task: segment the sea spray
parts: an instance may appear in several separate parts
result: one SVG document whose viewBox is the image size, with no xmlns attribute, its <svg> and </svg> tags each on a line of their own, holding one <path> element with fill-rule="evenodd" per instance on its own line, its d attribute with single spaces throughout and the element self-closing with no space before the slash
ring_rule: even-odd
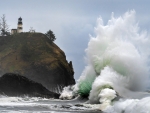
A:
<svg viewBox="0 0 150 113">
<path fill-rule="evenodd" d="M 80 94 L 78 95 L 89 97 L 89 101 L 86 103 L 100 103 L 98 108 L 108 113 L 133 113 L 142 112 L 140 113 L 150 112 L 150 94 L 147 92 L 145 92 L 148 87 L 150 87 L 149 76 L 149 66 L 150 62 L 149 58 L 150 54 L 150 50 L 149 46 L 150 44 L 150 40 L 148 35 L 145 31 L 141 31 L 136 22 L 135 17 L 135 11 L 134 10 L 127 12 L 122 16 L 115 18 L 113 12 L 111 18 L 105 26 L 102 19 L 103 18 L 98 18 L 97 22 L 97 26 L 95 29 L 96 36 L 92 36 L 88 44 L 88 48 L 86 50 L 86 55 L 87 65 L 85 68 L 76 85 L 72 87 L 72 94 Z M 120 97 L 117 100 L 116 97 Z"/>
<path fill-rule="evenodd" d="M 150 63 L 148 58 L 150 54 L 149 45 L 150 45 L 150 41 L 146 32 L 141 30 L 141 33 L 135 18 L 135 11 L 133 10 L 128 12 L 127 12 L 122 16 L 115 18 L 113 12 L 111 18 L 105 26 L 102 19 L 102 17 L 98 18 L 97 22 L 97 26 L 95 29 L 96 36 L 91 38 L 88 44 L 88 48 L 86 50 L 87 67 L 86 67 L 78 81 L 74 90 L 74 91 L 79 93 L 81 95 L 89 95 L 89 99 L 90 103 L 101 103 L 101 92 L 107 88 L 114 91 L 118 96 L 125 98 L 129 98 L 140 99 L 150 94 L 144 92 L 148 86 L 149 82 L 149 68 L 148 64 Z M 114 99 L 110 99 L 111 102 Z"/>
<path fill-rule="evenodd" d="M 62 92 L 59 98 L 63 100 L 68 100 L 73 99 L 74 96 L 73 91 L 73 87 L 71 86 L 66 86 L 68 87 L 64 87 Z"/>
<path fill-rule="evenodd" d="M 147 97 L 145 98 L 138 100 L 140 99 L 120 99 L 119 101 L 115 102 L 113 106 L 109 107 L 103 111 L 105 111 L 105 113 L 150 113 L 150 97 Z"/>
<path fill-rule="evenodd" d="M 100 108 L 101 110 L 105 110 L 107 107 L 111 105 L 113 99 L 117 97 L 116 94 L 115 90 L 107 88 L 103 89 L 102 89 L 99 95 L 98 95 L 100 99 L 99 102 L 101 103 Z"/>
</svg>

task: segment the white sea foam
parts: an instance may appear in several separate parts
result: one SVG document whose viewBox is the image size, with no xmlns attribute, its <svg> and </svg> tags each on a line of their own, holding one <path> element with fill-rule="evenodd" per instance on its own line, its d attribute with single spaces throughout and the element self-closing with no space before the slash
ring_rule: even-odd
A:
<svg viewBox="0 0 150 113">
<path fill-rule="evenodd" d="M 121 97 L 126 99 L 125 101 L 119 102 L 115 104 L 113 108 L 118 108 L 122 104 L 124 104 L 124 107 L 128 105 L 125 104 L 128 103 L 137 104 L 131 107 L 141 106 L 138 109 L 143 108 L 144 104 L 139 104 L 136 102 L 140 102 L 144 103 L 146 99 L 141 99 L 150 96 L 150 93 L 143 92 L 150 86 L 149 75 L 149 68 L 148 64 L 150 64 L 149 58 L 150 54 L 150 50 L 149 46 L 150 44 L 150 40 L 149 36 L 146 31 L 141 31 L 135 18 L 135 14 L 136 14 L 134 10 L 127 12 L 122 16 L 115 18 L 113 12 L 111 18 L 105 26 L 102 19 L 102 17 L 98 18 L 97 22 L 97 26 L 95 29 L 96 36 L 92 36 L 88 44 L 88 48 L 86 50 L 86 54 L 87 65 L 81 76 L 77 82 L 76 87 L 74 91 L 79 93 L 81 95 L 89 95 L 89 103 L 102 103 L 104 108 L 108 108 L 107 106 L 112 106 L 112 101 L 117 94 Z M 109 89 L 110 92 L 109 95 L 106 92 L 102 93 L 105 89 Z M 119 108 L 121 109 L 126 109 L 126 108 Z M 119 111 L 115 113 L 120 113 Z M 150 112 L 149 108 L 148 111 Z M 126 112 L 129 113 L 131 112 Z"/>
<path fill-rule="evenodd" d="M 105 112 L 110 113 L 150 113 L 150 97 L 148 97 L 144 98 L 139 100 L 140 99 L 128 99 L 124 100 L 122 99 L 117 102 L 114 103 L 114 105 L 106 109 Z"/>
<path fill-rule="evenodd" d="M 68 99 L 67 100 L 73 99 L 73 95 L 74 97 L 73 92 L 72 86 L 66 86 L 68 87 L 64 87 L 62 92 L 59 98 L 64 100 Z"/>
</svg>

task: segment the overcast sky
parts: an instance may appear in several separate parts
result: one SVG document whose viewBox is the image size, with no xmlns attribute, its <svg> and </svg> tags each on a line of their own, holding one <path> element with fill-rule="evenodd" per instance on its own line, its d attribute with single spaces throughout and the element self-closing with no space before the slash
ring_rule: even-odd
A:
<svg viewBox="0 0 150 113">
<path fill-rule="evenodd" d="M 115 17 L 121 16 L 127 11 L 134 9 L 136 12 L 136 18 L 139 23 L 139 26 L 143 29 L 150 31 L 150 0 L 0 0 L 0 16 L 5 15 L 10 29 L 17 27 L 17 21 L 20 16 L 23 18 L 23 31 L 25 32 L 29 31 L 30 27 L 34 28 L 36 32 L 40 32 L 45 33 L 50 29 L 52 30 L 57 38 L 55 42 L 65 53 L 68 61 L 73 61 L 73 64 L 75 72 L 75 79 L 77 80 L 81 74 L 86 64 L 84 60 L 85 54 L 85 49 L 87 48 L 88 42 L 90 38 L 89 35 L 94 35 L 94 27 L 96 26 L 96 22 L 97 18 L 101 16 L 103 18 L 105 25 L 111 16 L 111 13 L 114 12 Z"/>
</svg>

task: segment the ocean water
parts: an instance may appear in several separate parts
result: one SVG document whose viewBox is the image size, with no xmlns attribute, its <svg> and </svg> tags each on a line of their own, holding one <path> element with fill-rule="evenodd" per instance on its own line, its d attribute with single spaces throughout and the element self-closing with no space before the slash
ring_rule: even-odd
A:
<svg viewBox="0 0 150 113">
<path fill-rule="evenodd" d="M 0 96 L 0 113 L 101 113 L 101 111 L 97 109 L 96 109 L 91 106 L 87 104 L 84 105 L 84 102 L 87 100 L 82 99 L 66 100 L 63 101 L 61 100 L 41 98 L 34 97 L 30 98 L 32 97 L 23 96 L 25 97 L 14 97 Z"/>
</svg>

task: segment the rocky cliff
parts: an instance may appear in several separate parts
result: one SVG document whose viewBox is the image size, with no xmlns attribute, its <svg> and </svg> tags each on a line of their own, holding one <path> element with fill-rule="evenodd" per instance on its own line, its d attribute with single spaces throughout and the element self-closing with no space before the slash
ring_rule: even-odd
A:
<svg viewBox="0 0 150 113">
<path fill-rule="evenodd" d="M 17 34 L 9 36 L 4 37 L 0 37 L 0 75 L 2 75 L 6 73 L 16 73 L 24 76 L 36 82 L 40 83 L 48 89 L 52 91 L 59 92 L 65 86 L 75 84 L 74 76 L 74 72 L 72 64 L 72 62 L 68 62 L 64 53 L 57 45 L 49 40 L 44 34 L 40 33 L 19 33 L 21 34 Z"/>
<path fill-rule="evenodd" d="M 43 86 L 40 84 L 28 79 L 27 78 L 17 74 L 8 73 L 4 74 L 1 78 L 0 76 L 0 94 L 3 94 L 9 96 L 27 96 L 36 97 L 53 98 L 57 98 L 57 99 L 59 98 L 59 94 L 52 92 L 48 90 Z"/>
</svg>

